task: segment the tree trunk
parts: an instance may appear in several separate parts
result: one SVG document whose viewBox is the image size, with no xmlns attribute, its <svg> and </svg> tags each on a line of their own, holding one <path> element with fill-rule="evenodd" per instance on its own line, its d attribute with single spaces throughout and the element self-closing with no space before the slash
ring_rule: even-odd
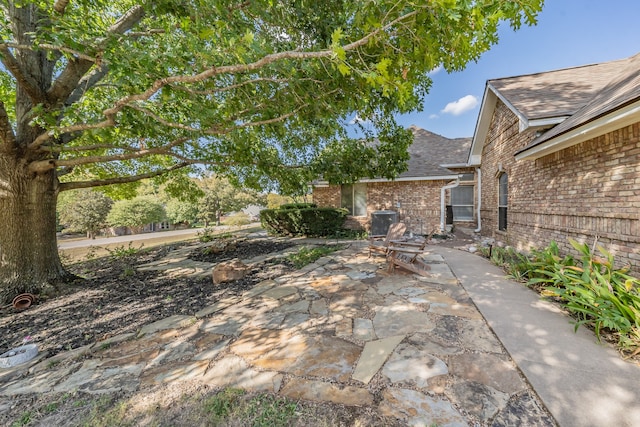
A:
<svg viewBox="0 0 640 427">
<path fill-rule="evenodd" d="M 47 291 L 50 286 L 55 286 L 69 277 L 62 265 L 58 253 L 56 235 L 56 178 L 53 171 L 40 175 L 30 174 L 27 170 L 26 162 L 13 156 L 0 153 L 0 299 L 4 303 L 10 302 L 16 295 L 25 292 L 37 294 Z"/>
</svg>

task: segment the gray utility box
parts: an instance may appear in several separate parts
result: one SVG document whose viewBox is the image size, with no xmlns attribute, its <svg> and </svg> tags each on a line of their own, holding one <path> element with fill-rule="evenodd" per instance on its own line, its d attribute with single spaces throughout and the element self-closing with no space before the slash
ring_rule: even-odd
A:
<svg viewBox="0 0 640 427">
<path fill-rule="evenodd" d="M 386 210 L 382 210 L 378 211 L 371 212 L 371 235 L 386 235 L 388 231 L 390 225 L 398 222 L 398 214 L 396 211 Z"/>
</svg>

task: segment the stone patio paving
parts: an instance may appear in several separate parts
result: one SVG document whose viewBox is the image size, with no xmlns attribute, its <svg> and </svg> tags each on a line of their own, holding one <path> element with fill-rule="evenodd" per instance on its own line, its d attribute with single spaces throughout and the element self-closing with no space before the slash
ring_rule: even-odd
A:
<svg viewBox="0 0 640 427">
<path fill-rule="evenodd" d="M 252 391 L 268 391 L 292 398 L 373 407 L 383 415 L 402 419 L 407 425 L 470 426 L 551 426 L 555 424 L 490 329 L 440 255 L 427 253 L 423 257 L 432 266 L 429 278 L 400 272 L 387 274 L 384 257 L 368 258 L 365 242 L 354 242 L 349 247 L 285 276 L 260 283 L 240 297 L 224 298 L 190 316 L 175 316 L 147 325 L 137 333 L 117 337 L 47 359 L 37 358 L 30 363 L 0 372 L 0 395 L 7 397 L 34 392 L 43 393 L 79 390 L 97 394 L 121 390 L 133 392 L 145 387 L 176 382 L 197 381 L 220 387 L 238 387 Z M 188 260 L 185 252 L 173 251 L 164 259 L 141 268 L 162 270 L 177 275 L 209 276 L 213 265 Z"/>
</svg>

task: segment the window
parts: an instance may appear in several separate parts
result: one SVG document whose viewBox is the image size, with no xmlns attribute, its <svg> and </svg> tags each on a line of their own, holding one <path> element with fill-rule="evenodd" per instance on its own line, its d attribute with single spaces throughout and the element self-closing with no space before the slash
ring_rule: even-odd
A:
<svg viewBox="0 0 640 427">
<path fill-rule="evenodd" d="M 462 182 L 473 182 L 474 180 L 474 173 L 465 173 L 460 175 L 459 176 L 459 180 Z"/>
<path fill-rule="evenodd" d="M 453 213 L 453 221 L 473 221 L 474 195 L 474 187 L 469 185 L 460 185 L 462 186 L 455 187 L 451 189 L 451 202 Z"/>
<path fill-rule="evenodd" d="M 502 231 L 506 231 L 507 227 L 507 213 L 508 191 L 508 178 L 506 173 L 502 173 L 499 177 L 499 189 L 498 212 L 498 229 Z"/>
<path fill-rule="evenodd" d="M 349 210 L 350 215 L 355 216 L 367 216 L 366 203 L 366 184 L 349 184 L 341 186 L 341 207 Z"/>
</svg>

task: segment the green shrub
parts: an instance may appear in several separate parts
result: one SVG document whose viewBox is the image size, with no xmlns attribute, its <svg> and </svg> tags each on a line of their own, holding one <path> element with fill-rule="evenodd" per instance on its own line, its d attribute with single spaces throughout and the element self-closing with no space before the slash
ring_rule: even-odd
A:
<svg viewBox="0 0 640 427">
<path fill-rule="evenodd" d="M 219 421 L 224 419 L 230 415 L 238 405 L 239 400 L 245 393 L 244 391 L 239 389 L 228 388 L 215 395 L 207 399 L 204 403 L 205 412 L 211 415 L 212 421 Z"/>
<path fill-rule="evenodd" d="M 278 209 L 283 210 L 298 209 L 317 208 L 317 205 L 314 203 L 288 203 L 280 206 Z"/>
<path fill-rule="evenodd" d="M 345 239 L 360 240 L 365 240 L 369 238 L 369 234 L 366 230 L 362 229 L 363 230 L 349 229 L 342 228 L 338 230 L 334 235 L 328 237 Z"/>
<path fill-rule="evenodd" d="M 317 247 L 311 248 L 304 247 L 300 248 L 297 253 L 292 253 L 285 258 L 292 263 L 293 263 L 294 267 L 298 269 L 303 267 L 315 261 L 320 258 L 343 248 L 342 246 L 321 246 Z"/>
<path fill-rule="evenodd" d="M 265 209 L 260 212 L 260 218 L 262 226 L 269 234 L 279 235 L 320 237 L 333 236 L 341 230 L 348 212 L 344 209 L 326 208 L 314 208 L 296 209 L 292 208 L 282 209 Z"/>
<path fill-rule="evenodd" d="M 248 215 L 244 213 L 240 212 L 232 215 L 226 218 L 223 222 L 224 225 L 232 226 L 236 226 L 238 227 L 244 225 L 250 224 L 252 222 L 251 221 Z"/>
<path fill-rule="evenodd" d="M 526 281 L 528 278 L 528 272 L 530 271 L 530 267 L 528 259 L 525 255 L 519 253 L 511 247 L 504 247 L 494 246 L 489 249 L 486 256 L 496 265 L 502 268 L 514 279 L 520 281 Z"/>
<path fill-rule="evenodd" d="M 594 255 L 588 245 L 579 243 L 570 239 L 570 243 L 581 257 L 578 261 L 572 255 L 560 256 L 558 245 L 554 241 L 544 250 L 534 250 L 528 255 L 518 254 L 514 249 L 497 247 L 481 250 L 482 254 L 488 257 L 513 277 L 527 282 L 528 286 L 535 288 L 544 296 L 555 298 L 575 316 L 575 330 L 582 324 L 593 328 L 599 341 L 603 330 L 612 333 L 620 348 L 627 351 L 638 351 L 640 347 L 640 280 L 627 274 L 628 268 L 618 269 L 614 268 L 614 257 L 602 247 L 596 246 L 600 256 Z"/>
<path fill-rule="evenodd" d="M 575 261 L 572 255 L 568 255 L 561 257 L 559 253 L 559 248 L 556 242 L 552 241 L 548 247 L 542 250 L 532 250 L 529 256 L 529 260 L 530 260 L 527 273 L 528 286 L 535 287 L 536 281 L 532 279 L 548 277 L 547 272 L 555 270 L 557 265 L 566 267 L 575 265 Z"/>
<path fill-rule="evenodd" d="M 229 232 L 218 232 L 215 228 L 207 227 L 197 232 L 196 235 L 198 239 L 201 243 L 206 243 L 215 240 L 232 238 L 233 234 Z"/>
<path fill-rule="evenodd" d="M 488 248 L 480 248 L 480 253 L 491 260 L 494 264 L 504 269 L 509 275 L 513 279 L 527 283 L 530 287 L 535 287 L 537 282 L 530 280 L 536 278 L 545 277 L 543 271 L 553 267 L 556 263 L 565 266 L 575 264 L 572 256 L 568 255 L 563 258 L 559 256 L 559 248 L 554 241 L 547 248 L 540 250 L 534 249 L 528 254 L 523 254 L 510 247 L 503 247 L 495 246 Z"/>
<path fill-rule="evenodd" d="M 143 248 L 144 244 L 142 242 L 138 248 L 133 246 L 133 242 L 129 242 L 128 247 L 122 245 L 112 248 L 114 249 L 105 248 L 110 255 L 113 259 L 120 259 L 128 257 L 136 254 Z"/>
<path fill-rule="evenodd" d="M 599 341 L 601 332 L 605 328 L 615 333 L 618 339 L 618 345 L 624 349 L 636 349 L 640 347 L 640 303 L 639 280 L 627 274 L 627 268 L 615 269 L 613 255 L 598 245 L 598 251 L 602 257 L 594 255 L 588 245 L 569 240 L 571 244 L 581 255 L 581 265 L 565 265 L 558 262 L 535 270 L 541 276 L 530 279 L 533 284 L 542 283 L 546 284 L 545 295 L 559 298 L 570 312 L 578 319 L 575 325 L 576 330 L 581 325 L 589 325 L 593 327 Z"/>
</svg>

